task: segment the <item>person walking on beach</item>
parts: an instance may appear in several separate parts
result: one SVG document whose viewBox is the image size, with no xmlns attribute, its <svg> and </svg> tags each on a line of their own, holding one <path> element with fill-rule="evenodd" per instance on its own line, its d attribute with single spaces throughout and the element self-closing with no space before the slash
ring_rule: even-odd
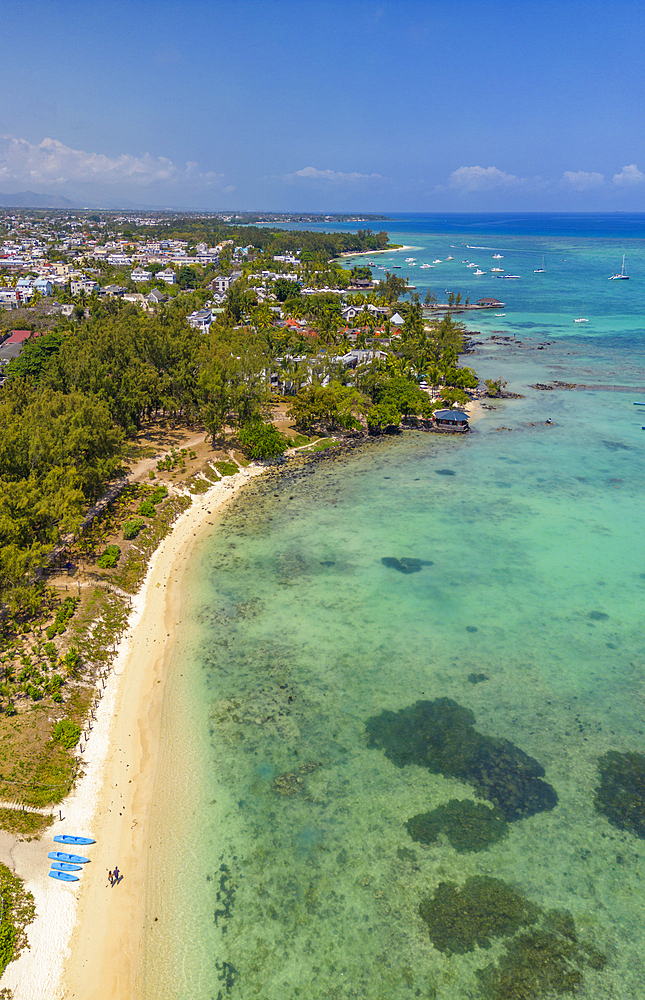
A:
<svg viewBox="0 0 645 1000">
<path fill-rule="evenodd" d="M 112 871 L 110 870 L 108 873 L 108 880 L 110 884 L 111 888 L 113 886 L 114 882 L 114 876 Z"/>
<path fill-rule="evenodd" d="M 114 884 L 118 884 L 120 880 L 121 876 L 118 867 L 115 866 L 115 868 L 113 872 Z"/>
</svg>

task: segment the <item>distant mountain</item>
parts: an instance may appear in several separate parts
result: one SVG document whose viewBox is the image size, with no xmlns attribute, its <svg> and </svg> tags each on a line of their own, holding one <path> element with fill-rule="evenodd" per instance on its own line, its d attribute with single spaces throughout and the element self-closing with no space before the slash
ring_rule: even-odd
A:
<svg viewBox="0 0 645 1000">
<path fill-rule="evenodd" d="M 76 206 L 74 202 L 60 195 L 56 195 L 40 194 L 29 191 L 24 191 L 11 194 L 6 194 L 0 193 L 0 207 L 41 208 L 71 208 Z"/>
</svg>

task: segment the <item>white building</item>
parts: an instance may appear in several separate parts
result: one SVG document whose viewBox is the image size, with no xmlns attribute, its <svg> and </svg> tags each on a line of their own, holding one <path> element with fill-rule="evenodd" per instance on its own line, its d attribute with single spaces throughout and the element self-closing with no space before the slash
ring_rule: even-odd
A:
<svg viewBox="0 0 645 1000">
<path fill-rule="evenodd" d="M 212 322 L 212 313 L 210 309 L 202 309 L 194 312 L 187 317 L 187 321 L 192 328 L 200 330 L 203 333 L 208 333 Z"/>
<path fill-rule="evenodd" d="M 140 267 L 136 267 L 136 268 L 132 270 L 130 276 L 132 281 L 136 283 L 142 283 L 149 282 L 152 277 L 152 273 Z"/>
<path fill-rule="evenodd" d="M 161 280 L 165 283 L 171 285 L 176 284 L 176 275 L 174 270 L 170 268 L 165 269 L 165 270 L 157 272 L 156 277 Z"/>
</svg>

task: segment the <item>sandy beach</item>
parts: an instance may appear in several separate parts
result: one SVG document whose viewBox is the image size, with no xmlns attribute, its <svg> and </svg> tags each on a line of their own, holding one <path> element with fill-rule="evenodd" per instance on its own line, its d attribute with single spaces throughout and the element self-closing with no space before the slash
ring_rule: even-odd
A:
<svg viewBox="0 0 645 1000">
<path fill-rule="evenodd" d="M 86 771 L 73 792 L 61 805 L 63 820 L 55 823 L 40 841 L 23 842 L 9 834 L 0 834 L 0 860 L 15 870 L 35 897 L 37 917 L 27 930 L 31 948 L 6 968 L 0 986 L 13 989 L 15 1000 L 128 1000 L 137 995 L 136 983 L 142 930 L 150 811 L 157 760 L 166 668 L 173 645 L 182 578 L 195 541 L 214 521 L 214 515 L 241 486 L 264 468 L 252 465 L 195 498 L 191 507 L 180 517 L 151 560 L 144 585 L 133 600 L 133 610 L 97 714 L 97 719 L 83 756 Z M 90 859 L 78 883 L 64 884 L 49 878 L 47 852 L 56 848 L 51 838 L 62 832 L 93 837 L 97 843 L 83 850 Z M 110 888 L 106 874 L 117 865 L 124 876 L 118 887 Z"/>
</svg>

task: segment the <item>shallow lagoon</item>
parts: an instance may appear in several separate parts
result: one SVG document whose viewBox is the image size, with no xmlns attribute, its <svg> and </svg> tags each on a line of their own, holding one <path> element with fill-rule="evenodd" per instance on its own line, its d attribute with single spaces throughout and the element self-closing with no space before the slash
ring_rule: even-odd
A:
<svg viewBox="0 0 645 1000">
<path fill-rule="evenodd" d="M 163 917 L 147 942 L 146 997 L 459 997 L 476 988 L 474 972 L 502 953 L 502 944 L 449 958 L 432 946 L 418 906 L 441 882 L 485 874 L 507 881 L 539 907 L 570 910 L 580 934 L 610 957 L 605 971 L 585 970 L 584 995 L 630 997 L 642 991 L 644 945 L 638 883 L 645 873 L 644 845 L 593 811 L 598 756 L 610 750 L 644 750 L 642 602 L 645 562 L 639 525 L 644 472 L 631 396 L 622 394 L 577 392 L 548 393 L 553 427 L 544 424 L 546 394 L 529 391 L 525 399 L 492 403 L 466 438 L 450 439 L 413 432 L 368 446 L 364 453 L 304 466 L 252 485 L 233 502 L 219 529 L 202 546 L 190 578 L 190 620 L 174 668 L 167 754 L 183 790 L 170 813 L 189 834 L 191 849 L 176 879 L 151 871 Z M 482 853 L 459 854 L 444 837 L 434 846 L 412 842 L 406 820 L 454 799 L 480 799 L 471 786 L 413 765 L 398 769 L 381 751 L 368 748 L 365 725 L 371 716 L 445 696 L 472 710 L 479 732 L 508 740 L 541 763 L 559 798 L 557 807 L 511 824 L 508 836 Z M 498 347 L 472 360 L 482 373 L 503 361 L 517 391 L 535 375 L 530 347 L 503 358 Z M 410 575 L 383 564 L 384 556 L 433 562 Z M 177 836 L 165 848 L 177 862 Z M 190 774 L 201 777 L 186 796 Z M 472 672 L 489 678 L 473 685 Z"/>
</svg>

